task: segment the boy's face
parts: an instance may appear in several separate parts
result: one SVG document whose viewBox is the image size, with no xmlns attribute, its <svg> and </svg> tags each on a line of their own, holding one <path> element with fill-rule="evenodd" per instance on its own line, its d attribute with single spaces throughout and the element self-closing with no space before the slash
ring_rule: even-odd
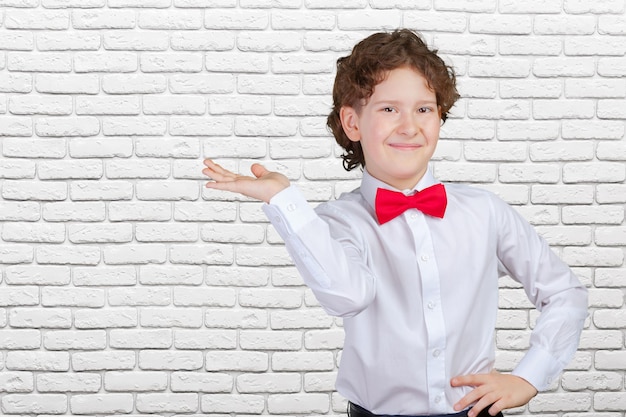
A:
<svg viewBox="0 0 626 417">
<path fill-rule="evenodd" d="M 364 106 L 358 111 L 351 107 L 343 107 L 340 112 L 342 125 L 349 139 L 355 142 L 360 142 L 363 150 L 367 171 L 376 178 L 400 190 L 412 188 L 422 177 L 427 169 L 428 163 L 435 150 L 439 135 L 441 121 L 439 108 L 437 104 L 435 92 L 428 87 L 427 81 L 421 74 L 409 67 L 401 67 L 390 71 L 385 79 L 375 87 L 372 95 Z"/>
</svg>

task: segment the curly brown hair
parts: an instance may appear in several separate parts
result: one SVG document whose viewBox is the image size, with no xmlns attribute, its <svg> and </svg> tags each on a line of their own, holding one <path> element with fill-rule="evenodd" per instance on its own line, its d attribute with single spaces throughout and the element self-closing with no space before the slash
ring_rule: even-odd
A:
<svg viewBox="0 0 626 417">
<path fill-rule="evenodd" d="M 444 62 L 437 54 L 437 50 L 428 48 L 418 34 L 408 29 L 400 29 L 389 33 L 385 32 L 373 34 L 359 42 L 353 49 L 350 55 L 337 59 L 337 70 L 333 90 L 333 108 L 327 119 L 327 125 L 331 130 L 337 142 L 346 152 L 342 155 L 344 168 L 348 171 L 360 166 L 365 166 L 365 160 L 360 142 L 354 142 L 349 139 L 343 129 L 340 118 L 341 107 L 352 107 L 358 112 L 363 104 L 373 93 L 375 86 L 384 80 L 389 71 L 404 66 L 409 66 L 424 76 L 429 86 L 435 92 L 438 106 L 440 106 L 442 124 L 446 121 L 448 112 L 459 97 L 456 87 L 456 78 L 453 69 Z"/>
</svg>

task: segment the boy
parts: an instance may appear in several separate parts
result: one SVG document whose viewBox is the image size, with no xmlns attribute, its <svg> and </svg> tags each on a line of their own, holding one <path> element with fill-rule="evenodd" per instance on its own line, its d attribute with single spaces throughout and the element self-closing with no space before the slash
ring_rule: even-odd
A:
<svg viewBox="0 0 626 417">
<path fill-rule="evenodd" d="M 283 239 L 302 277 L 327 312 L 344 318 L 345 340 L 336 388 L 349 402 L 348 413 L 353 416 L 392 415 L 416 416 L 451 415 L 460 416 L 497 415 L 504 409 L 525 405 L 538 391 L 547 389 L 574 354 L 587 312 L 587 291 L 554 252 L 514 210 L 491 193 L 463 185 L 438 183 L 427 169 L 439 137 L 439 129 L 458 96 L 453 71 L 410 30 L 373 34 L 356 45 L 350 55 L 339 59 L 333 94 L 334 107 L 327 121 L 338 143 L 345 149 L 344 168 L 364 167 L 361 187 L 313 210 L 285 176 L 253 164 L 253 178 L 234 174 L 206 159 L 204 173 L 214 180 L 206 187 L 240 193 L 267 202 L 263 209 Z M 511 375 L 493 372 L 495 324 L 498 300 L 498 277 L 507 274 L 522 283 L 530 300 L 542 313 L 531 335 L 530 348 Z"/>
</svg>

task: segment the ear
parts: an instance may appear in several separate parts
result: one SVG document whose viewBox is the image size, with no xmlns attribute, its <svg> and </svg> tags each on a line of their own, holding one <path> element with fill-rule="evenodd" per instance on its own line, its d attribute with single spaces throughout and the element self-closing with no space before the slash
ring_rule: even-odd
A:
<svg viewBox="0 0 626 417">
<path fill-rule="evenodd" d="M 347 106 L 343 106 L 340 110 L 340 118 L 343 129 L 347 136 L 351 141 L 356 142 L 360 141 L 361 137 L 359 126 L 359 118 L 358 114 L 354 108 Z"/>
</svg>

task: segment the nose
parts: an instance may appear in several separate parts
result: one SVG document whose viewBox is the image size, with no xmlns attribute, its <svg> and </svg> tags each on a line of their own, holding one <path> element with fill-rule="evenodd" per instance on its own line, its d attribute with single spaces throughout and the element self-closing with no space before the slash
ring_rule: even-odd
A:
<svg viewBox="0 0 626 417">
<path fill-rule="evenodd" d="M 416 135 L 419 130 L 419 123 L 415 114 L 408 113 L 404 113 L 401 118 L 400 123 L 399 129 L 399 133 L 411 137 Z"/>
</svg>

